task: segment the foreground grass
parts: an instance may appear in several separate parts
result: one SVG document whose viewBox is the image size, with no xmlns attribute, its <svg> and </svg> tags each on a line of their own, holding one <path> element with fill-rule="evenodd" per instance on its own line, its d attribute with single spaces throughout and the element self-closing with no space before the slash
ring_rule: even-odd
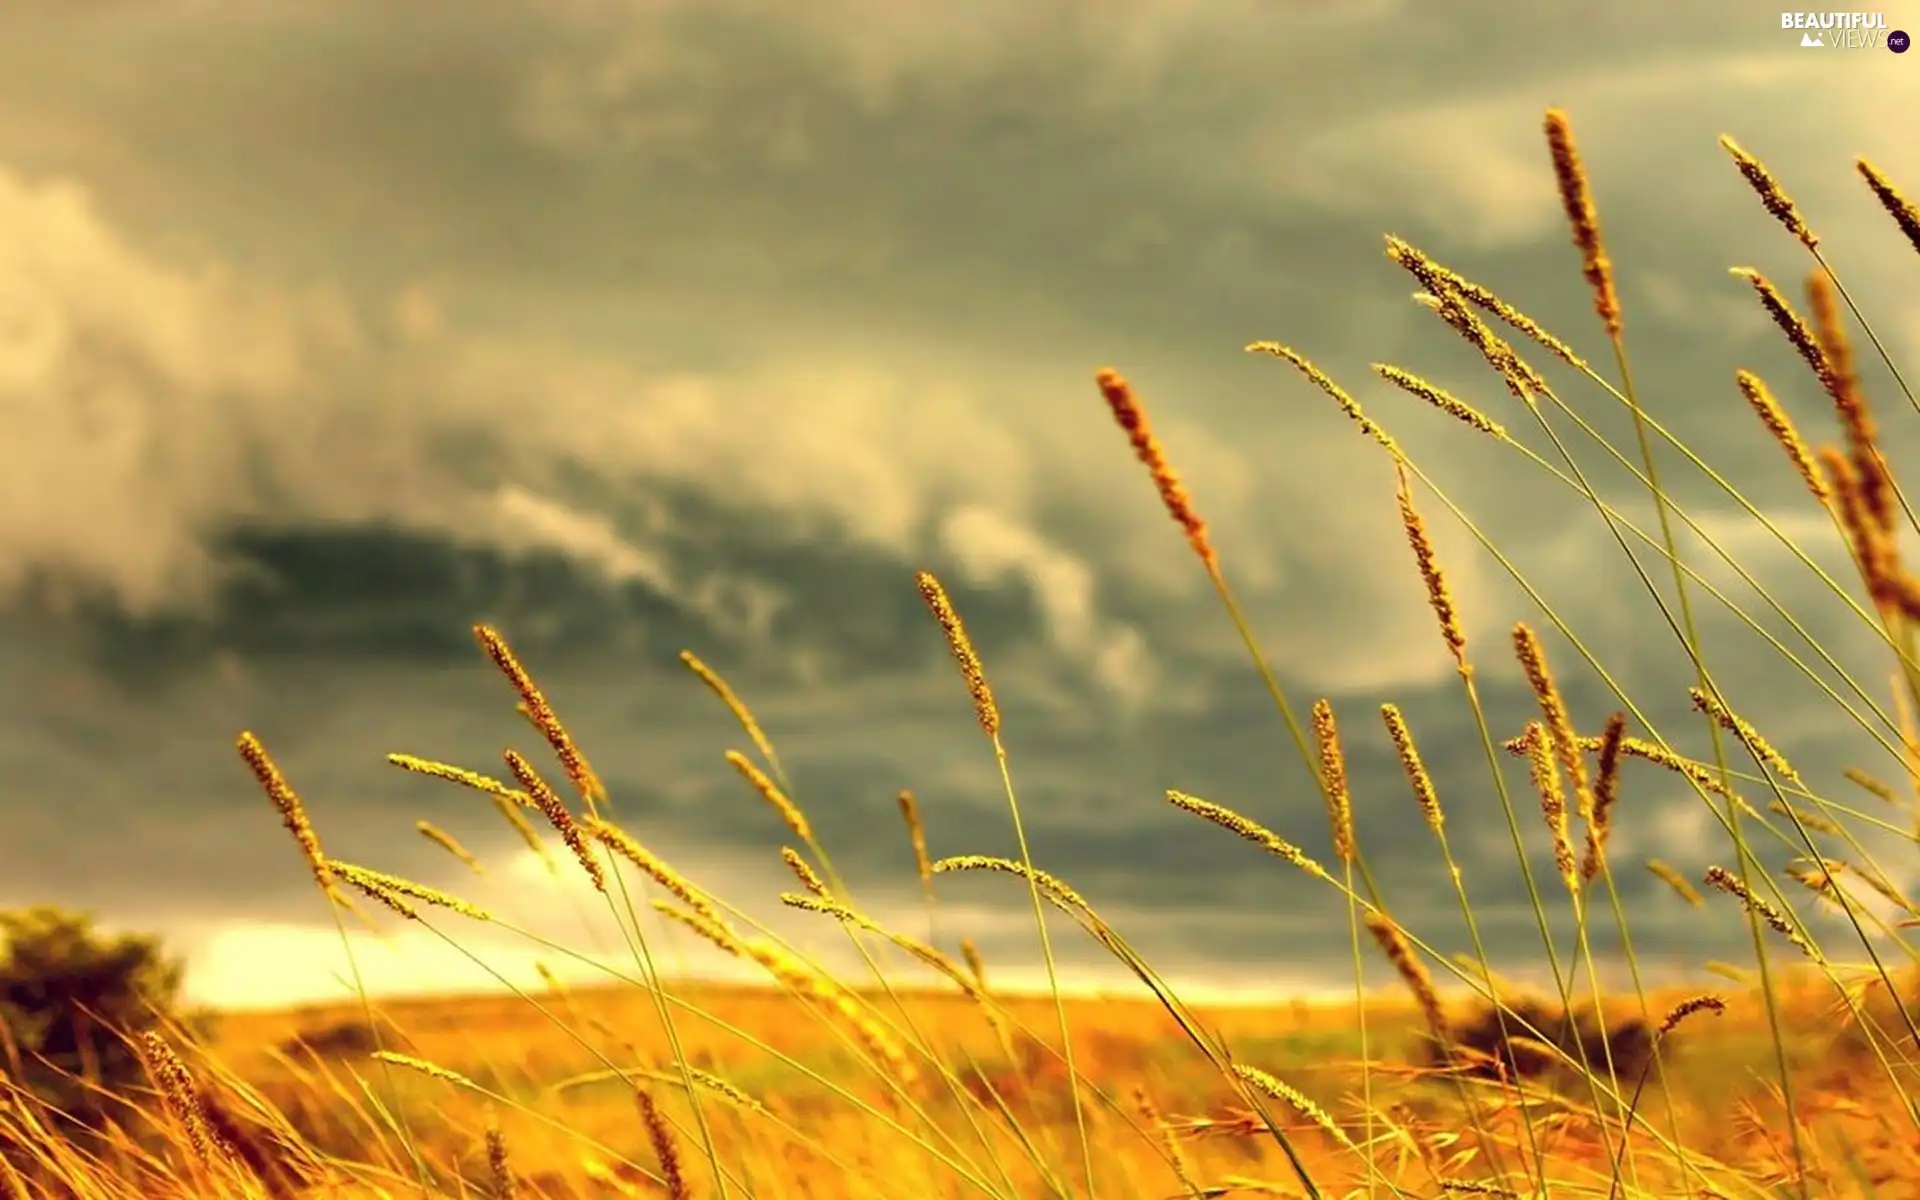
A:
<svg viewBox="0 0 1920 1200">
<path fill-rule="evenodd" d="M 171 1034 L 141 1040 L 151 1084 L 86 1132 L 12 1088 L 0 1113 L 0 1194 L 87 1197 L 368 1195 L 969 1196 L 1903 1196 L 1920 1180 L 1920 1108 L 1913 1101 L 1916 906 L 1882 858 L 1912 853 L 1920 775 L 1920 579 L 1901 563 L 1902 528 L 1919 529 L 1882 447 L 1863 381 L 1872 362 L 1918 415 L 1920 404 L 1822 252 L 1818 235 L 1765 167 L 1730 140 L 1722 144 L 1766 209 L 1809 256 L 1808 321 L 1766 276 L 1739 271 L 1833 410 L 1841 444 L 1812 451 L 1756 373 L 1735 373 L 1733 417 L 1760 420 L 1831 525 L 1858 578 L 1845 586 L 1641 402 L 1591 190 L 1564 115 L 1548 113 L 1546 144 L 1615 373 L 1612 377 L 1503 300 L 1395 238 L 1387 256 L 1420 285 L 1419 300 L 1479 353 L 1510 400 L 1499 419 L 1402 368 L 1377 363 L 1380 378 L 1464 423 L 1477 446 L 1579 496 L 1620 554 L 1606 569 L 1644 594 L 1646 627 L 1663 633 L 1699 719 L 1692 738 L 1650 720 L 1672 700 L 1632 697 L 1554 605 L 1555 581 L 1531 580 L 1338 383 L 1288 345 L 1255 343 L 1327 395 L 1378 450 L 1461 690 L 1457 736 L 1477 740 L 1540 934 L 1539 996 L 1503 986 L 1493 972 L 1449 842 L 1449 814 L 1396 707 L 1379 710 L 1407 773 L 1408 797 L 1353 796 L 1333 705 L 1295 706 L 1242 610 L 1221 557 L 1129 383 L 1103 370 L 1098 389 L 1211 583 L 1301 756 L 1298 791 L 1323 797 L 1335 857 L 1324 863 L 1228 806 L 1170 789 L 1167 802 L 1307 875 L 1346 911 L 1357 984 L 1352 1005 L 1255 1010 L 1190 1006 L 1075 890 L 1029 858 L 1017 775 L 986 666 L 936 577 L 915 582 L 953 656 L 1001 780 L 1021 858 L 927 858 L 916 805 L 901 801 L 929 906 L 951 872 L 1003 874 L 1032 901 L 1051 989 L 1040 997 L 1001 996 L 964 941 L 951 950 L 877 923 L 842 883 L 767 735 L 721 677 L 689 653 L 686 664 L 733 713 L 754 750 L 731 761 L 791 831 L 789 905 L 843 926 L 866 971 L 839 979 L 647 850 L 642 835 L 606 819 L 604 787 L 552 704 L 498 630 L 474 631 L 557 763 L 559 786 L 513 750 L 497 774 L 396 754 L 393 765 L 487 794 L 530 842 L 566 866 L 626 945 L 614 991 L 518 990 L 498 999 L 381 1005 L 233 1020 L 216 1046 Z M 1692 902 L 1739 906 L 1753 953 L 1716 994 L 1655 991 L 1642 974 L 1616 872 L 1610 841 L 1628 760 L 1674 771 L 1723 833 L 1694 872 L 1646 863 Z M 1798 696 L 1857 725 L 1878 761 L 1836 779 L 1807 779 L 1721 689 L 1703 614 L 1753 633 Z M 562 959 L 572 954 L 444 892 L 329 857 L 301 799 L 257 738 L 243 733 L 238 748 L 293 835 L 353 957 L 344 913 L 368 902 L 459 947 L 463 922 L 491 921 Z M 1455 893 L 1472 954 L 1444 957 L 1395 915 L 1354 829 L 1355 803 L 1417 808 Z M 1504 646 L 1471 646 L 1421 511 L 1433 501 L 1459 521 L 1530 602 Z M 1689 506 L 1703 490 L 1814 577 L 1834 607 L 1822 617 L 1785 610 Z M 767 973 L 777 991 L 723 990 L 664 978 L 652 946 L 662 920 Z M 1048 919 L 1060 930 L 1091 937 L 1138 980 L 1138 999 L 1090 1004 L 1064 994 Z M 1521 729 L 1496 729 L 1480 697 L 1483 670 L 1524 677 L 1539 713 Z M 1624 410 L 1633 439 L 1617 446 L 1528 359 L 1539 352 L 1599 404 Z M 1863 676 L 1820 642 L 1837 620 L 1870 631 L 1886 659 Z M 1919 252 L 1920 214 L 1864 161 L 1859 173 Z M 1612 694 L 1611 714 L 1572 711 L 1549 656 L 1559 664 Z M 1377 952 L 1401 977 L 1404 1001 L 1365 992 L 1364 960 Z M 1612 1036 L 1562 1035 L 1558 1014 L 1601 1012 Z M 885 966 L 908 958 L 943 981 L 936 995 Z M 1633 483 L 1623 497 L 1597 490 L 1595 469 Z M 1816 928 L 1802 914 L 1816 904 L 1839 917 Z M 1551 860 L 1528 851 L 1543 821 Z M 1596 961 L 1595 944 L 1621 947 L 1619 963 Z M 1571 946 L 1552 933 L 1570 915 Z"/>
</svg>

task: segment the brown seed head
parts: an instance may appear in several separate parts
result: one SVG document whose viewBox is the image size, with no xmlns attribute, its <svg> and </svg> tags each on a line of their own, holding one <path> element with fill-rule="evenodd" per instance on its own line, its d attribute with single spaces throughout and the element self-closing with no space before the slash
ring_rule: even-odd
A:
<svg viewBox="0 0 1920 1200">
<path fill-rule="evenodd" d="M 781 853 L 784 862 L 799 881 L 814 897 L 824 900 L 831 900 L 831 893 L 824 882 L 805 859 L 797 851 L 790 847 L 782 847 Z"/>
<path fill-rule="evenodd" d="M 770 742 L 751 711 L 722 677 L 691 650 L 681 650 L 680 661 L 717 696 L 747 734 L 764 759 L 771 762 L 775 758 Z"/>
<path fill-rule="evenodd" d="M 1703 903 L 1703 899 L 1688 879 L 1664 860 L 1650 859 L 1646 864 L 1648 871 L 1664 882 L 1691 907 L 1699 908 Z"/>
<path fill-rule="evenodd" d="M 1792 307 L 1777 287 L 1765 276 L 1753 268 L 1732 268 L 1730 273 L 1746 281 L 1753 289 L 1764 309 L 1816 377 L 1825 392 L 1832 396 L 1838 388 L 1833 366 L 1813 331 Z"/>
<path fill-rule="evenodd" d="M 1753 893 L 1747 884 L 1720 866 L 1715 865 L 1708 868 L 1705 874 L 1705 881 L 1716 888 L 1739 899 L 1745 907 L 1776 931 L 1810 956 L 1814 956 L 1814 950 L 1790 920 L 1764 898 Z"/>
<path fill-rule="evenodd" d="M 1747 721 L 1734 712 L 1717 696 L 1710 696 L 1698 687 L 1689 688 L 1689 695 L 1695 710 L 1707 715 L 1728 732 L 1732 733 L 1746 743 L 1761 760 L 1783 778 L 1795 784 L 1802 783 L 1798 773 L 1777 749 Z"/>
<path fill-rule="evenodd" d="M 1576 370 L 1586 370 L 1588 365 L 1567 344 L 1488 289 L 1435 262 L 1421 251 L 1395 236 L 1387 235 L 1387 256 L 1408 271 L 1430 293 L 1436 296 L 1445 289 L 1455 291 L 1477 308 L 1495 317 L 1523 336 L 1530 339 Z"/>
<path fill-rule="evenodd" d="M 582 824 L 582 831 L 634 866 L 693 911 L 715 922 L 721 922 L 721 918 L 709 900 L 686 877 L 621 827 L 603 819 L 590 816 Z"/>
<path fill-rule="evenodd" d="M 1324 869 L 1296 846 L 1265 827 L 1228 808 L 1170 788 L 1166 794 L 1168 801 L 1176 807 L 1217 825 L 1254 844 L 1313 876 L 1323 879 L 1329 878 Z"/>
<path fill-rule="evenodd" d="M 923 569 L 916 574 L 917 587 L 924 601 L 945 635 L 951 653 L 958 665 L 973 700 L 978 722 L 985 733 L 996 741 L 1000 726 L 1000 713 L 978 656 L 961 620 L 937 577 Z"/>
<path fill-rule="evenodd" d="M 1819 240 L 1800 215 L 1795 205 L 1778 181 L 1764 165 L 1741 147 L 1729 135 L 1719 138 L 1721 146 L 1733 157 L 1738 168 L 1768 211 L 1810 250 L 1817 248 Z"/>
<path fill-rule="evenodd" d="M 898 793 L 898 804 L 901 815 L 908 832 L 915 862 L 916 872 L 925 890 L 931 894 L 932 876 L 925 829 L 916 799 L 912 791 L 904 789 Z"/>
<path fill-rule="evenodd" d="M 1403 980 L 1422 1012 L 1431 1034 L 1441 1046 L 1449 1045 L 1452 1040 L 1450 1026 L 1430 972 L 1399 925 L 1378 911 L 1368 913 L 1365 920 L 1370 933 Z"/>
<path fill-rule="evenodd" d="M 419 819 L 416 823 L 416 830 L 460 861 L 476 874 L 484 874 L 484 868 L 474 855 L 469 851 L 451 834 L 429 821 Z"/>
<path fill-rule="evenodd" d="M 1527 747 L 1531 780 L 1538 796 L 1543 817 L 1551 835 L 1556 868 L 1571 893 L 1578 890 L 1578 879 L 1570 835 L 1568 812 L 1559 768 L 1552 752 L 1552 740 L 1537 723 L 1529 723 Z"/>
<path fill-rule="evenodd" d="M 1522 666 L 1542 713 L 1544 730 L 1551 740 L 1551 747 L 1572 784 L 1577 811 L 1583 820 L 1592 821 L 1593 795 L 1586 766 L 1564 698 L 1558 688 L 1547 661 L 1544 648 L 1535 632 L 1524 623 L 1517 623 L 1513 631 L 1513 642 L 1518 660 Z"/>
<path fill-rule="evenodd" d="M 1858 157 L 1855 163 L 1856 169 L 1917 252 L 1920 252 L 1920 210 L 1907 200 L 1884 174 L 1867 159 Z"/>
<path fill-rule="evenodd" d="M 1708 994 L 1688 998 L 1675 1005 L 1665 1016 L 1658 1027 L 1656 1037 L 1664 1038 L 1681 1024 L 1693 1016 L 1703 1012 L 1709 1012 L 1716 1016 L 1723 1015 L 1727 1004 L 1720 997 Z"/>
<path fill-rule="evenodd" d="M 239 734 L 236 743 L 238 752 L 250 768 L 296 842 L 316 881 L 324 892 L 333 893 L 334 880 L 318 839 L 299 796 L 285 779 L 259 739 L 250 731 Z"/>
<path fill-rule="evenodd" d="M 1738 370 L 1735 375 L 1736 385 L 1765 427 L 1781 446 L 1815 498 L 1824 505 L 1831 497 L 1831 489 L 1813 459 L 1812 453 L 1788 415 L 1761 379 L 1750 371 Z"/>
<path fill-rule="evenodd" d="M 601 865 L 588 846 L 580 828 L 569 811 L 553 790 L 524 757 L 512 750 L 506 750 L 503 759 L 527 793 L 534 807 L 538 808 L 555 829 L 581 866 L 598 892 L 607 893 L 607 884 Z"/>
<path fill-rule="evenodd" d="M 1096 382 L 1116 421 L 1128 438 L 1140 462 L 1146 466 L 1168 512 L 1184 530 L 1191 546 L 1210 572 L 1217 571 L 1217 557 L 1205 523 L 1196 512 L 1182 482 L 1168 463 L 1163 449 L 1149 422 L 1144 408 L 1126 380 L 1116 370 L 1105 368 L 1096 373 Z"/>
<path fill-rule="evenodd" d="M 636 1086 L 635 1097 L 650 1142 L 657 1158 L 665 1192 L 669 1200 L 691 1200 L 692 1193 L 684 1174 L 677 1139 L 650 1091 Z"/>
<path fill-rule="evenodd" d="M 1831 397 L 1847 438 L 1849 451 L 1861 486 L 1863 504 L 1884 532 L 1895 528 L 1896 506 L 1891 476 L 1880 453 L 1877 426 L 1860 386 L 1838 292 L 1829 274 L 1823 268 L 1810 274 L 1806 288 L 1814 319 L 1814 334 L 1830 368 Z"/>
<path fill-rule="evenodd" d="M 812 832 L 803 812 L 766 773 L 744 755 L 730 749 L 726 755 L 727 761 L 762 797 L 794 835 L 804 841 L 812 841 Z"/>
<path fill-rule="evenodd" d="M 1618 337 L 1622 327 L 1621 309 L 1615 285 L 1611 261 L 1605 251 L 1588 175 L 1578 152 L 1567 115 L 1559 109 L 1548 109 L 1544 125 L 1563 207 L 1568 218 L 1574 243 L 1581 253 L 1583 273 L 1593 293 L 1596 313 L 1603 322 L 1610 337 Z"/>
<path fill-rule="evenodd" d="M 1612 812 L 1618 796 L 1620 767 L 1627 720 L 1625 712 L 1616 711 L 1610 718 L 1601 739 L 1594 790 L 1594 802 L 1592 815 L 1587 827 L 1586 849 L 1581 871 L 1583 880 L 1591 882 L 1599 875 L 1607 842 L 1612 828 Z"/>
<path fill-rule="evenodd" d="M 528 718 L 547 740 L 572 784 L 589 805 L 606 800 L 605 790 L 591 766 L 576 745 L 545 696 L 503 637 L 490 626 L 479 624 L 472 630 L 477 640 L 520 697 Z"/>
</svg>

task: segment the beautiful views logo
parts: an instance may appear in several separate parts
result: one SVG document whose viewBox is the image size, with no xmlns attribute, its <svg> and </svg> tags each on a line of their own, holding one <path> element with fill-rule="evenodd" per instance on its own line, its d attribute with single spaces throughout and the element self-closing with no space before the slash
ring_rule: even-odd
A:
<svg viewBox="0 0 1920 1200">
<path fill-rule="evenodd" d="M 1800 47 L 1812 48 L 1855 49 L 1875 49 L 1892 45 L 1884 13 L 1844 12 L 1782 12 L 1782 28 L 1801 31 Z M 1899 32 L 1900 49 L 1904 50 L 1906 34 Z"/>
</svg>

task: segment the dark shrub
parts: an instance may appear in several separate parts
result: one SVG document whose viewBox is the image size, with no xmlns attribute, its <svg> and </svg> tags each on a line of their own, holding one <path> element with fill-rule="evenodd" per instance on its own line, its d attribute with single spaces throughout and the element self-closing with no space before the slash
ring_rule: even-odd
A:
<svg viewBox="0 0 1920 1200">
<path fill-rule="evenodd" d="M 1607 1028 L 1595 1014 L 1581 1011 L 1570 1018 L 1563 1010 L 1535 998 L 1509 1001 L 1504 1012 L 1486 1004 L 1470 1018 L 1456 1023 L 1454 1034 L 1459 1049 L 1456 1069 L 1484 1077 L 1543 1079 L 1572 1069 L 1554 1053 L 1553 1047 L 1603 1074 L 1610 1057 L 1615 1073 L 1624 1084 L 1637 1079 L 1652 1063 L 1653 1037 L 1645 1021 L 1630 1017 Z M 1441 1066 L 1446 1056 L 1429 1042 L 1427 1049 L 1428 1065 Z"/>
</svg>

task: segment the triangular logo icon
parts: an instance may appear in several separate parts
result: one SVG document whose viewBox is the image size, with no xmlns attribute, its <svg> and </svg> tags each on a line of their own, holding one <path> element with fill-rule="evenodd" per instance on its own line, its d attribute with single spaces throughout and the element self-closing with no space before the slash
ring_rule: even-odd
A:
<svg viewBox="0 0 1920 1200">
<path fill-rule="evenodd" d="M 1800 46 L 1804 48 L 1809 47 L 1820 47 L 1824 48 L 1825 43 L 1822 39 L 1822 35 L 1810 31 L 1804 33 Z"/>
</svg>

